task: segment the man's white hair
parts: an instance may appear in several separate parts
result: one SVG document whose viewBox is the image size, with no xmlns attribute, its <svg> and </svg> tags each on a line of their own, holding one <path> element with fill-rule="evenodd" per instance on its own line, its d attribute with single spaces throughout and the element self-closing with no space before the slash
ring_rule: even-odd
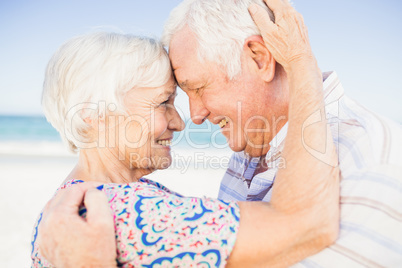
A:
<svg viewBox="0 0 402 268">
<path fill-rule="evenodd" d="M 272 20 L 274 20 L 273 12 L 264 4 L 263 0 L 185 0 L 174 9 L 173 9 L 165 25 L 162 37 L 162 43 L 168 47 L 170 42 L 174 35 L 186 26 L 195 34 L 198 42 L 198 56 L 201 61 L 204 59 L 214 62 L 225 68 L 229 78 L 232 79 L 241 72 L 241 54 L 245 39 L 253 35 L 260 35 L 260 32 L 255 24 L 248 11 L 248 7 L 252 3 L 258 4 L 267 10 Z"/>
<path fill-rule="evenodd" d="M 98 105 L 101 101 L 106 105 L 114 104 L 117 112 L 125 114 L 124 97 L 129 90 L 141 87 L 158 87 L 164 85 L 169 79 L 171 75 L 171 69 L 169 59 L 165 50 L 160 42 L 149 38 L 113 33 L 94 33 L 86 35 L 75 37 L 60 47 L 49 62 L 46 71 L 42 96 L 42 105 L 46 118 L 59 132 L 63 140 L 68 144 L 71 151 L 76 152 L 78 145 L 89 141 L 88 133 L 90 126 L 84 119 L 97 120 L 101 112 Z"/>
</svg>

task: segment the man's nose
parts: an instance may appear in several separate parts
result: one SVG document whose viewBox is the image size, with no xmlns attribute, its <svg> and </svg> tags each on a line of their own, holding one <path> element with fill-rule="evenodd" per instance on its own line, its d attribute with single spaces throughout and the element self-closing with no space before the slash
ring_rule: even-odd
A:
<svg viewBox="0 0 402 268">
<path fill-rule="evenodd" d="M 203 104 L 201 100 L 197 99 L 191 99 L 191 97 L 189 101 L 190 103 L 190 107 L 191 119 L 194 123 L 199 125 L 203 123 L 209 114 L 209 112 Z"/>
</svg>

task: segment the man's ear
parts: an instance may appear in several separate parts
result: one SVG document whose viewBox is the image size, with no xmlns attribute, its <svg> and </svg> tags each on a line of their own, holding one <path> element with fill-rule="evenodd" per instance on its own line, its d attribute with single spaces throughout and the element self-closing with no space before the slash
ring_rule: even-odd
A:
<svg viewBox="0 0 402 268">
<path fill-rule="evenodd" d="M 267 82 L 271 82 L 275 75 L 275 70 L 276 62 L 269 50 L 267 49 L 261 36 L 254 35 L 247 38 L 244 43 L 243 50 L 244 54 L 248 57 L 248 61 L 251 65 L 250 67 L 256 70 L 256 72 L 260 75 L 263 80 Z"/>
</svg>

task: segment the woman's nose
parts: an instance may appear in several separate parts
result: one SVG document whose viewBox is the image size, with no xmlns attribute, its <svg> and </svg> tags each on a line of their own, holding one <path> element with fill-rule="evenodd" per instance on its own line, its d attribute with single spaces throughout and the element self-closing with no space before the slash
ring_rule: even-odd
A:
<svg viewBox="0 0 402 268">
<path fill-rule="evenodd" d="M 182 119 L 174 106 L 170 107 L 169 106 L 168 116 L 169 116 L 168 120 L 169 120 L 168 128 L 171 130 L 176 131 L 183 131 L 185 127 L 185 123 Z"/>
</svg>

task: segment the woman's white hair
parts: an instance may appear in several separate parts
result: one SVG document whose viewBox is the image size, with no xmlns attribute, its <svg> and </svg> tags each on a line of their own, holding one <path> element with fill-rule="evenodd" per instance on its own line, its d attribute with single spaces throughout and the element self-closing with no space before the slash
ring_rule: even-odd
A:
<svg viewBox="0 0 402 268">
<path fill-rule="evenodd" d="M 88 120 L 98 120 L 98 116 L 104 112 L 100 110 L 100 103 L 110 108 L 112 104 L 117 112 L 124 114 L 125 110 L 123 98 L 129 90 L 140 87 L 158 87 L 164 85 L 171 76 L 171 69 L 169 59 L 165 50 L 159 41 L 149 38 L 113 33 L 105 33 L 101 32 L 76 37 L 63 44 L 49 61 L 46 71 L 42 96 L 42 104 L 47 120 L 59 131 L 63 141 L 67 142 L 71 151 L 76 152 L 80 144 L 84 144 L 89 142 L 88 132 L 91 126 L 84 121 Z"/>
<path fill-rule="evenodd" d="M 180 5 L 173 9 L 165 25 L 162 37 L 162 43 L 168 47 L 171 40 L 175 34 L 187 25 L 195 35 L 198 42 L 198 55 L 200 60 L 205 59 L 216 63 L 225 68 L 229 78 L 232 79 L 241 72 L 241 61 L 240 59 L 245 39 L 253 35 L 260 35 L 260 32 L 255 24 L 248 11 L 248 7 L 252 3 L 258 4 L 267 10 L 272 20 L 275 20 L 272 11 L 268 9 L 262 0 L 184 0 Z"/>
</svg>

